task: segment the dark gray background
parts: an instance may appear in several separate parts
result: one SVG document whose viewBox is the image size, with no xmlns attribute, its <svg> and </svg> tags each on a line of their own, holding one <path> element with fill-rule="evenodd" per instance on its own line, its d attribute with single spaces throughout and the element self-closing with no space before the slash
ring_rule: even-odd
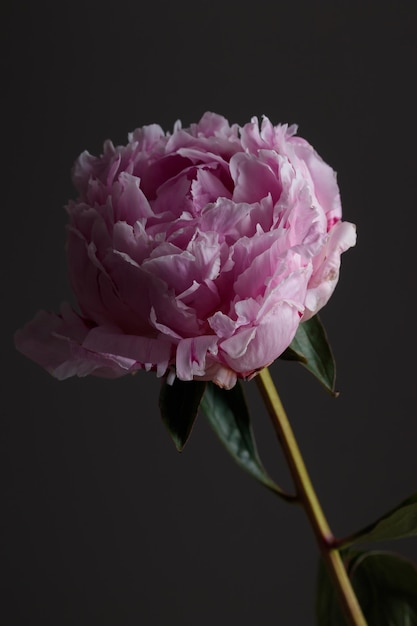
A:
<svg viewBox="0 0 417 626">
<path fill-rule="evenodd" d="M 6 626 L 99 626 L 248 624 L 291 626 L 312 626 L 317 547 L 302 511 L 278 500 L 235 466 L 201 418 L 184 452 L 178 455 L 160 420 L 157 407 L 159 383 L 152 373 L 110 382 L 91 378 L 58 382 L 14 350 L 12 335 L 42 307 L 57 310 L 60 302 L 71 297 L 67 283 L 64 250 L 66 216 L 62 206 L 74 195 L 70 180 L 72 162 L 84 148 L 98 154 L 106 137 L 120 144 L 135 127 L 158 121 L 167 131 L 179 117 L 186 126 L 208 109 L 223 114 L 232 122 L 245 123 L 252 116 L 265 114 L 274 122 L 299 123 L 299 131 L 338 172 L 345 218 L 358 224 L 358 245 L 343 256 L 341 281 L 322 315 L 337 361 L 339 398 L 334 400 L 297 364 L 276 363 L 272 370 L 333 532 L 341 536 L 366 524 L 417 489 L 415 288 L 416 284 L 416 59 L 416 2 L 217 2 L 146 2 L 5 2 L 2 6 L 2 213 L 3 217 L 2 256 L 2 451 L 1 542 L 4 598 L 0 601 L 0 623 Z M 289 477 L 254 383 L 246 385 L 262 457 L 275 478 L 289 487 Z M 399 541 L 391 546 L 417 560 L 417 541 Z"/>
</svg>

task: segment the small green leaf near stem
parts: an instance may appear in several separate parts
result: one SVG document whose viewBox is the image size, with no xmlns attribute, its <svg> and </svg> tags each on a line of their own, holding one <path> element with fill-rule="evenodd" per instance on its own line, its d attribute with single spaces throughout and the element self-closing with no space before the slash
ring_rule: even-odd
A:
<svg viewBox="0 0 417 626">
<path fill-rule="evenodd" d="M 210 425 L 227 451 L 238 464 L 243 469 L 259 482 L 277 495 L 288 501 L 295 501 L 295 496 L 288 493 L 273 481 L 264 467 L 259 457 L 251 425 L 250 416 L 241 383 L 239 380 L 231 390 L 222 389 L 209 381 L 200 405 L 203 412 Z"/>
<path fill-rule="evenodd" d="M 169 384 L 165 378 L 162 382 L 159 399 L 159 405 L 162 419 L 170 434 L 178 451 L 182 451 L 189 437 L 195 421 L 200 403 L 206 387 L 206 383 L 199 381 L 182 381 L 176 378 L 172 384 Z"/>
<path fill-rule="evenodd" d="M 295 335 L 293 340 L 290 345 L 279 358 L 286 360 L 298 361 L 315 376 L 328 392 L 335 396 L 339 395 L 335 390 L 335 384 L 336 368 L 334 359 L 324 326 L 321 322 L 319 316 L 315 316 L 300 324 Z"/>
<path fill-rule="evenodd" d="M 345 538 L 337 539 L 335 543 L 338 547 L 346 547 L 353 544 L 368 542 L 378 542 L 403 538 L 417 536 L 417 493 L 415 493 L 373 523 Z"/>
</svg>

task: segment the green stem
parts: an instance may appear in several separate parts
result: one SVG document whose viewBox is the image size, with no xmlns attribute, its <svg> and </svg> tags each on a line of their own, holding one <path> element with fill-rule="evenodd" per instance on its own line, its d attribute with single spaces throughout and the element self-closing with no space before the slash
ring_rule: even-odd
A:
<svg viewBox="0 0 417 626">
<path fill-rule="evenodd" d="M 288 419 L 268 369 L 264 368 L 255 378 L 265 402 L 288 463 L 297 491 L 300 502 L 305 510 L 315 535 L 323 560 L 326 565 L 338 593 L 340 603 L 346 618 L 350 626 L 367 626 L 366 622 L 343 563 L 339 551 L 333 547 L 334 538 L 326 519 L 314 489 Z"/>
</svg>

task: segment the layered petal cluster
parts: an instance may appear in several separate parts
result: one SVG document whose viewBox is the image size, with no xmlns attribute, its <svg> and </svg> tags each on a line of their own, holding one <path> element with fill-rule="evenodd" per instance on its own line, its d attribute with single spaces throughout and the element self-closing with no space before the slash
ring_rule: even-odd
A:
<svg viewBox="0 0 417 626">
<path fill-rule="evenodd" d="M 69 219 L 67 248 L 69 273 L 79 312 L 64 304 L 59 315 L 42 311 L 14 337 L 18 349 L 60 379 L 75 375 L 121 376 L 143 368 L 183 380 L 205 379 L 231 389 L 238 377 L 247 378 L 276 359 L 290 344 L 300 323 L 317 313 L 330 297 L 338 280 L 341 253 L 355 244 L 355 225 L 341 221 L 341 202 L 335 172 L 325 163 L 308 142 L 296 135 L 296 126 L 273 125 L 265 116 L 260 125 L 256 117 L 242 127 L 229 124 L 225 117 L 209 112 L 185 130 L 178 121 L 170 134 L 156 124 L 142 127 L 129 134 L 127 146 L 115 146 L 108 140 L 100 157 L 83 152 L 73 167 L 73 181 L 79 196 L 67 206 Z"/>
</svg>

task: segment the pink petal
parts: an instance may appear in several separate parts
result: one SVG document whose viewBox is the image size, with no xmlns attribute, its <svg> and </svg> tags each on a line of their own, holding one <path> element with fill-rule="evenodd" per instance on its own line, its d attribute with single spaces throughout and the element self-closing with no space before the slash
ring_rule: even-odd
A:
<svg viewBox="0 0 417 626">
<path fill-rule="evenodd" d="M 224 185 L 217 172 L 216 175 L 206 168 L 199 168 L 195 179 L 193 180 L 191 188 L 192 192 L 193 204 L 198 212 L 202 210 L 206 205 L 212 202 L 216 202 L 221 197 L 229 198 L 232 196 L 228 188 Z"/>
<path fill-rule="evenodd" d="M 49 373 L 60 380 L 73 376 L 84 376 L 92 374 L 112 378 L 124 375 L 135 368 L 134 361 L 121 357 L 110 357 L 85 350 L 80 344 L 89 332 L 88 324 L 80 317 L 64 306 L 61 316 L 41 310 L 33 320 L 15 334 L 15 347 L 26 356 L 45 368 Z"/>
<path fill-rule="evenodd" d="M 269 195 L 273 198 L 274 202 L 279 199 L 281 192 L 281 187 L 278 180 L 269 166 L 250 154 L 239 152 L 232 157 L 230 161 L 230 172 L 235 184 L 233 196 L 233 200 L 237 202 L 247 202 L 251 203 L 256 202 Z"/>
<path fill-rule="evenodd" d="M 323 246 L 322 250 L 319 256 L 314 259 L 314 266 L 313 273 L 309 282 L 305 303 L 306 309 L 303 316 L 303 322 L 314 315 L 327 303 L 337 284 L 339 276 L 339 271 L 341 260 L 341 254 L 356 243 L 356 229 L 354 225 L 348 222 L 343 222 L 339 221 L 334 226 L 329 233 L 327 244 Z"/>
<path fill-rule="evenodd" d="M 192 380 L 194 376 L 204 376 L 205 372 L 206 359 L 208 350 L 212 354 L 217 352 L 217 338 L 212 336 L 201 336 L 183 339 L 178 343 L 176 355 L 176 374 L 180 380 Z"/>
<path fill-rule="evenodd" d="M 219 346 L 221 357 L 228 366 L 235 371 L 245 376 L 266 366 L 277 358 L 290 344 L 294 336 L 300 320 L 298 308 L 285 301 L 279 301 L 265 316 L 260 319 L 258 325 L 252 329 L 248 329 L 237 333 L 235 337 L 223 341 Z M 243 334 L 241 343 L 239 339 L 239 334 Z M 244 348 L 243 352 L 239 348 L 240 343 Z"/>
<path fill-rule="evenodd" d="M 292 148 L 299 159 L 306 164 L 312 178 L 315 194 L 328 219 L 333 221 L 335 218 L 340 219 L 341 215 L 341 204 L 339 190 L 334 170 L 327 164 L 322 159 L 308 142 L 299 137 L 294 137 L 290 139 Z"/>
<path fill-rule="evenodd" d="M 165 373 L 171 356 L 171 351 L 172 343 L 164 338 L 153 338 L 140 336 L 136 336 L 123 334 L 116 330 L 104 327 L 98 327 L 91 330 L 84 340 L 82 346 L 90 351 L 101 354 L 104 356 L 127 359 L 135 364 L 158 366 L 159 370 Z"/>
<path fill-rule="evenodd" d="M 115 217 L 115 221 L 121 220 L 133 225 L 138 219 L 153 217 L 154 213 L 148 201 L 140 187 L 140 179 L 125 172 L 121 172 L 119 181 L 121 192 L 116 204 Z"/>
<path fill-rule="evenodd" d="M 215 384 L 221 388 L 229 390 L 234 387 L 237 381 L 237 374 L 232 370 L 226 367 L 222 364 L 214 362 L 206 368 L 206 373 L 202 376 L 195 376 L 194 378 L 199 380 L 203 380 L 211 381 Z"/>
</svg>

